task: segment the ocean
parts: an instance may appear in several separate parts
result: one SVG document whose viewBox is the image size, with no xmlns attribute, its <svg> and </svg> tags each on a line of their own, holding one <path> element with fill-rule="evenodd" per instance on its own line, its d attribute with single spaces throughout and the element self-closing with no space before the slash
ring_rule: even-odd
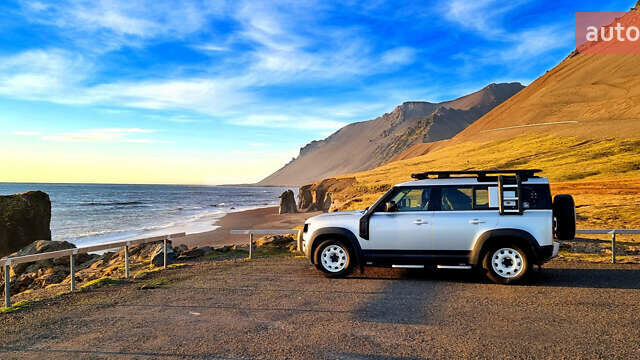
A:
<svg viewBox="0 0 640 360">
<path fill-rule="evenodd" d="M 40 190 L 49 194 L 52 204 L 52 212 L 51 227 L 53 240 L 65 240 L 80 246 L 134 238 L 160 235 L 179 232 L 194 233 L 214 230 L 216 220 L 231 212 L 278 205 L 279 200 L 278 196 L 288 188 L 268 187 L 194 186 L 172 185 L 126 185 L 104 184 L 56 184 L 22 183 L 0 183 L 0 195 L 5 195 L 25 192 L 31 190 Z"/>
</svg>

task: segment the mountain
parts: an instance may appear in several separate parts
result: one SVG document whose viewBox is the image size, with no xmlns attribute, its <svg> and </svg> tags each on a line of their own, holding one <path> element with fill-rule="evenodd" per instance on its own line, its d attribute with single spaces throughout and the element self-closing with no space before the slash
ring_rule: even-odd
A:
<svg viewBox="0 0 640 360">
<path fill-rule="evenodd" d="M 558 65 L 512 97 L 476 121 L 450 140 L 429 146 L 419 143 L 391 160 L 407 159 L 426 154 L 441 148 L 472 141 L 507 140 L 520 136 L 552 135 L 558 137 L 574 137 L 594 140 L 612 138 L 624 138 L 640 136 L 640 54 L 603 54 L 597 52 L 611 45 L 603 42 L 580 46 Z M 626 26 L 640 26 L 637 16 L 624 16 L 619 21 Z M 640 1 L 636 8 L 640 8 Z"/>
<path fill-rule="evenodd" d="M 397 107 L 391 112 L 372 120 L 350 124 L 342 128 L 325 139 L 311 142 L 301 149 L 298 157 L 273 174 L 261 181 L 257 185 L 298 185 L 324 178 L 341 174 L 371 169 L 384 163 L 416 144 L 426 143 L 449 139 L 495 107 L 524 88 L 520 83 L 490 84 L 479 91 L 457 99 L 440 103 L 420 102 L 407 102 Z"/>
</svg>

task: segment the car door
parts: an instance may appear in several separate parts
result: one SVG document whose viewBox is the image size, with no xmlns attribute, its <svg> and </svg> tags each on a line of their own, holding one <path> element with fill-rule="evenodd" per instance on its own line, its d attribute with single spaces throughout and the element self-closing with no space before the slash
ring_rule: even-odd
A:
<svg viewBox="0 0 640 360">
<path fill-rule="evenodd" d="M 430 199 L 430 187 L 415 187 L 411 188 L 401 187 L 392 192 L 386 201 L 394 202 L 397 206 L 396 211 L 386 212 L 384 208 L 378 209 L 371 215 L 369 229 L 370 235 L 368 240 L 364 242 L 363 249 L 389 252 L 391 254 L 406 251 L 427 250 L 429 241 L 431 217 L 432 213 L 429 209 Z"/>
<path fill-rule="evenodd" d="M 455 185 L 453 186 L 442 186 L 438 191 L 438 200 L 434 199 L 437 204 L 432 218 L 430 250 L 439 251 L 458 251 L 461 256 L 472 249 L 474 241 L 479 234 L 496 227 L 499 215 L 497 208 L 490 208 L 488 186 L 480 185 Z"/>
</svg>

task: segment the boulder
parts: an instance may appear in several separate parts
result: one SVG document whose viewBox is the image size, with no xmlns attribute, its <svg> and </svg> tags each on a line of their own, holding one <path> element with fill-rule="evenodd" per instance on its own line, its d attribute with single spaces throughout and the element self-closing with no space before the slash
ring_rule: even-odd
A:
<svg viewBox="0 0 640 360">
<path fill-rule="evenodd" d="M 270 247 L 284 249 L 291 243 L 295 243 L 295 239 L 291 236 L 275 235 L 269 235 L 259 238 L 256 242 L 256 246 L 263 247 Z"/>
<path fill-rule="evenodd" d="M 10 255 L 11 257 L 29 255 L 75 248 L 75 245 L 65 241 L 38 240 L 30 244 L 18 251 Z M 29 272 L 29 273 L 36 272 L 42 268 L 50 268 L 57 265 L 68 265 L 69 261 L 69 257 L 63 257 L 59 258 L 42 260 L 34 263 L 24 263 L 12 265 L 10 267 L 11 276 L 18 276 L 24 273 Z"/>
<path fill-rule="evenodd" d="M 311 188 L 314 184 L 309 184 L 301 187 L 300 187 L 298 195 L 299 198 L 298 207 L 301 211 L 309 211 L 313 203 L 313 197 Z"/>
<path fill-rule="evenodd" d="M 326 212 L 330 210 L 334 201 L 331 195 L 333 193 L 339 192 L 352 185 L 357 181 L 352 177 L 350 178 L 329 178 L 316 183 L 305 185 L 300 187 L 298 195 L 299 199 L 299 210 L 303 212 L 323 211 Z"/>
<path fill-rule="evenodd" d="M 151 259 L 151 263 L 155 266 L 163 266 L 164 264 L 164 254 L 162 245 L 160 245 L 160 247 L 156 250 Z M 167 264 L 171 264 L 177 260 L 177 256 L 172 247 L 168 247 L 167 252 Z"/>
<path fill-rule="evenodd" d="M 297 208 L 295 199 L 295 195 L 292 190 L 287 190 L 280 195 L 280 199 L 279 214 L 290 213 L 297 213 Z"/>
<path fill-rule="evenodd" d="M 178 256 L 182 253 L 188 250 L 188 249 L 187 245 L 183 244 L 181 244 L 173 248 L 176 253 L 177 257 Z"/>
<path fill-rule="evenodd" d="M 203 246 L 205 247 L 195 247 L 191 249 L 182 252 L 177 258 L 179 260 L 187 260 L 194 259 L 202 257 L 209 255 L 214 252 L 213 248 L 212 248 L 208 246 Z"/>
<path fill-rule="evenodd" d="M 0 196 L 0 257 L 12 253 L 37 240 L 51 240 L 50 224 L 51 216 L 51 203 L 49 197 L 46 193 L 39 191 L 31 191 L 27 193 L 4 196 Z"/>
<path fill-rule="evenodd" d="M 249 248 L 248 244 L 246 245 L 233 245 L 231 248 L 231 250 L 237 251 L 241 251 L 248 252 L 249 250 Z"/>
</svg>

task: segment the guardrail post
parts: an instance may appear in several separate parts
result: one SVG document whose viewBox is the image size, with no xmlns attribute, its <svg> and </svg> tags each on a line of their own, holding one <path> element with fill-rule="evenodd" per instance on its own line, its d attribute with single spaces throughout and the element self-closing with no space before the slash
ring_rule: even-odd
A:
<svg viewBox="0 0 640 360">
<path fill-rule="evenodd" d="M 168 239 L 169 237 L 167 235 L 163 241 L 163 268 L 166 269 L 167 269 L 167 253 Z"/>
<path fill-rule="evenodd" d="M 614 229 L 612 232 L 612 263 L 615 264 L 616 262 L 616 233 Z"/>
<path fill-rule="evenodd" d="M 124 248 L 125 264 L 125 278 L 128 279 L 130 275 L 129 274 L 129 246 L 127 245 L 126 244 Z"/>
<path fill-rule="evenodd" d="M 4 282 L 5 289 L 5 293 L 4 306 L 7 308 L 11 306 L 10 293 L 10 271 L 9 264 L 5 264 L 4 269 L 4 276 L 5 284 Z"/>
<path fill-rule="evenodd" d="M 75 273 L 74 258 L 74 254 L 71 254 L 70 257 L 70 285 L 71 291 L 75 291 L 76 289 Z"/>
<path fill-rule="evenodd" d="M 249 250 L 248 259 L 251 260 L 252 258 L 253 239 L 253 233 L 250 233 L 249 236 Z"/>
</svg>

